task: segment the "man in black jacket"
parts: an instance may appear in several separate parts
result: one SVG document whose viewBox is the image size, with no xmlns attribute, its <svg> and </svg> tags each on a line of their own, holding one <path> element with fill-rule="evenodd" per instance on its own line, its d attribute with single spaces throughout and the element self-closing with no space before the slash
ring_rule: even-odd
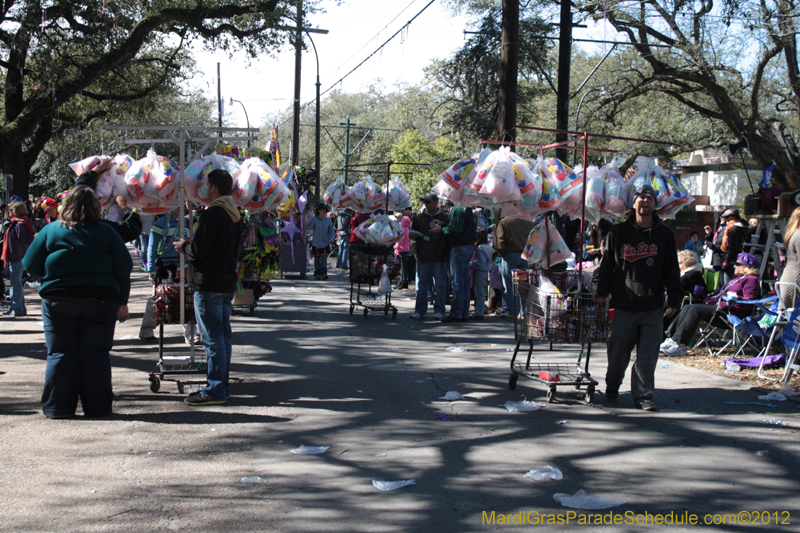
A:
<svg viewBox="0 0 800 533">
<path fill-rule="evenodd" d="M 634 212 L 626 221 L 614 226 L 609 233 L 597 277 L 597 287 L 594 297 L 595 302 L 602 304 L 607 296 L 611 295 L 611 305 L 615 310 L 612 332 L 607 344 L 608 366 L 606 377 L 606 396 L 608 400 L 616 400 L 634 347 L 637 347 L 637 357 L 631 372 L 631 392 L 636 407 L 648 411 L 657 410 L 653 402 L 654 388 L 654 374 L 663 332 L 663 316 L 673 316 L 679 307 L 683 296 L 677 259 L 677 247 L 673 231 L 663 224 L 655 214 L 657 195 L 650 185 L 640 185 L 634 193 Z M 667 309 L 663 306 L 667 295 Z"/>
<path fill-rule="evenodd" d="M 232 334 L 230 320 L 232 301 L 237 281 L 236 263 L 243 233 L 243 224 L 237 208 L 230 194 L 232 187 L 232 178 L 228 172 L 217 168 L 208 175 L 210 205 L 203 213 L 193 239 L 189 241 L 185 239 L 175 241 L 174 246 L 177 251 L 186 255 L 194 269 L 191 280 L 195 288 L 194 301 L 197 324 L 208 362 L 207 386 L 199 391 L 189 395 L 184 401 L 190 405 L 216 405 L 225 403 L 229 395 L 229 370 L 232 348 Z"/>
</svg>

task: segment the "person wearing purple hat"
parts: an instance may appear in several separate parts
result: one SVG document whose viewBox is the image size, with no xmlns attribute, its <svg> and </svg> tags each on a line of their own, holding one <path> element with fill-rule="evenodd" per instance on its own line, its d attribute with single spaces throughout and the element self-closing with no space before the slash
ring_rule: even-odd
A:
<svg viewBox="0 0 800 533">
<path fill-rule="evenodd" d="M 662 344 L 660 348 L 661 353 L 668 356 L 686 355 L 687 351 L 686 346 L 695 333 L 701 322 L 710 320 L 718 309 L 741 318 L 748 316 L 753 310 L 753 305 L 738 303 L 731 305 L 727 301 L 721 300 L 723 296 L 736 294 L 737 299 L 751 301 L 760 298 L 759 261 L 754 255 L 742 252 L 738 254 L 734 267 L 734 276 L 722 287 L 704 299 L 703 304 L 693 304 L 683 307 L 667 332 L 668 337 Z"/>
</svg>

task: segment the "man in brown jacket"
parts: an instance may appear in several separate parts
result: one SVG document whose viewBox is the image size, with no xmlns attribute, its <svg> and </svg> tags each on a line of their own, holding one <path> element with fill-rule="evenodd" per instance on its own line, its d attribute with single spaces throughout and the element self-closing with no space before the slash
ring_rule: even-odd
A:
<svg viewBox="0 0 800 533">
<path fill-rule="evenodd" d="M 512 270 L 517 269 L 528 269 L 528 262 L 522 258 L 521 254 L 527 242 L 529 235 L 533 228 L 533 222 L 519 217 L 505 217 L 498 224 L 494 233 L 493 246 L 501 258 L 501 263 L 499 268 L 503 283 L 503 303 L 499 315 L 502 317 L 514 315 L 512 276 Z"/>
</svg>

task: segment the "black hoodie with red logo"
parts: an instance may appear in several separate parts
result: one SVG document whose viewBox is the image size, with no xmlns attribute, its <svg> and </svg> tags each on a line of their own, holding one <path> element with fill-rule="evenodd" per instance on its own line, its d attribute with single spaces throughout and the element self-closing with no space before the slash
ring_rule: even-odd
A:
<svg viewBox="0 0 800 533">
<path fill-rule="evenodd" d="M 668 306 L 674 309 L 678 309 L 683 298 L 677 254 L 677 246 L 673 232 L 655 216 L 653 224 L 650 228 L 641 228 L 635 224 L 635 215 L 631 215 L 627 220 L 614 226 L 607 236 L 606 249 L 597 273 L 597 293 L 601 296 L 611 296 L 611 307 L 631 311 L 647 311 L 664 307 L 665 293 L 668 301 Z"/>
</svg>

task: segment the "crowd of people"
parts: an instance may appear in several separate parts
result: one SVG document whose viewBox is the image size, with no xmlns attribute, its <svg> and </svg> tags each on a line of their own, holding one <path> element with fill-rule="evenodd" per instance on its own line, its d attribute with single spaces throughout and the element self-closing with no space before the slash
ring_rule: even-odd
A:
<svg viewBox="0 0 800 533">
<path fill-rule="evenodd" d="M 224 404 L 230 395 L 229 370 L 232 347 L 231 314 L 243 220 L 231 197 L 232 177 L 221 169 L 208 174 L 210 206 L 201 212 L 192 239 L 188 240 L 190 218 L 181 218 L 179 208 L 159 216 L 141 216 L 127 206 L 123 197 L 115 198 L 105 216 L 92 187 L 100 167 L 83 174 L 61 204 L 47 197 L 31 207 L 16 197 L 4 208 L 2 260 L 11 282 L 7 318 L 26 316 L 22 272 L 38 282 L 48 356 L 42 400 L 43 413 L 51 418 L 73 417 L 80 400 L 85 416 L 107 416 L 112 409 L 110 353 L 116 320 L 127 320 L 132 262 L 125 243 L 135 242 L 153 287 L 167 279 L 176 279 L 182 253 L 192 267 L 184 272 L 193 288 L 197 338 L 192 323 L 184 326 L 185 341 L 202 343 L 208 360 L 207 385 L 184 399 L 191 406 Z M 752 231 L 734 207 L 723 211 L 716 231 L 706 225 L 703 241 L 695 230 L 679 252 L 674 233 L 656 215 L 656 192 L 647 184 L 634 191 L 633 212 L 619 224 L 591 224 L 585 236 L 583 260 L 594 270 L 595 302 L 609 301 L 616 314 L 609 338 L 605 398 L 616 400 L 635 347 L 637 355 L 631 370 L 631 392 L 636 408 L 654 411 L 654 372 L 659 355 L 684 355 L 700 324 L 726 312 L 744 318 L 764 291 L 761 263 L 768 256 L 755 247 L 746 253 Z M 531 220 L 476 208 L 457 207 L 429 192 L 420 199 L 422 207 L 389 214 L 398 222 L 403 234 L 392 250 L 399 267 L 394 290 L 415 290 L 413 320 L 426 319 L 432 306 L 433 319 L 444 323 L 483 320 L 487 314 L 511 318 L 516 312 L 512 272 L 529 268 L 522 254 L 534 224 Z M 336 249 L 335 269 L 348 270 L 351 247 L 361 244 L 355 230 L 370 215 L 345 208 L 333 213 L 321 202 L 305 225 L 316 281 L 328 280 L 328 256 Z M 781 280 L 800 285 L 800 207 L 791 215 L 785 235 L 786 262 Z M 138 335 L 144 341 L 155 341 L 154 298 L 149 298 Z M 793 306 L 797 295 L 789 288 L 780 295 L 784 308 Z M 732 303 L 722 296 L 739 298 Z"/>
</svg>

